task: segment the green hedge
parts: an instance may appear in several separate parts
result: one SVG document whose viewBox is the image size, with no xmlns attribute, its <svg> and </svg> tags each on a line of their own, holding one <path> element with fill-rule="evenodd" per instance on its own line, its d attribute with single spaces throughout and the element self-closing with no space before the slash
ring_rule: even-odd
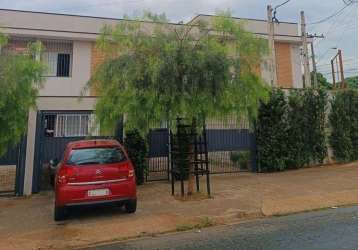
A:
<svg viewBox="0 0 358 250">
<path fill-rule="evenodd" d="M 331 107 L 332 109 L 329 116 L 330 125 L 332 130 L 329 139 L 330 144 L 333 150 L 334 156 L 337 161 L 342 162 L 346 162 L 351 161 L 358 160 L 358 90 L 347 90 L 339 91 L 335 93 L 331 102 Z"/>
<path fill-rule="evenodd" d="M 145 139 L 143 138 L 137 130 L 131 130 L 126 132 L 124 143 L 125 148 L 133 164 L 135 169 L 136 181 L 138 185 L 140 185 L 144 183 L 144 177 L 147 170 L 147 164 L 146 160 L 147 154 L 147 147 Z"/>
<path fill-rule="evenodd" d="M 282 90 L 276 89 L 271 92 L 270 99 L 268 103 L 261 105 L 258 118 L 256 125 L 256 132 L 258 155 L 258 163 L 260 171 L 279 171 L 291 168 L 299 168 L 311 164 L 322 163 L 327 154 L 325 127 L 325 116 L 327 104 L 327 93 L 320 89 L 316 90 L 312 89 L 296 90 L 290 91 L 287 98 Z"/>
<path fill-rule="evenodd" d="M 280 90 L 273 90 L 270 94 L 270 98 L 267 104 L 262 103 L 259 109 L 258 119 L 256 125 L 256 135 L 259 167 L 260 171 L 276 171 L 285 170 L 287 163 L 287 149 L 288 127 L 287 119 L 288 107 L 285 97 L 284 92 Z"/>
</svg>

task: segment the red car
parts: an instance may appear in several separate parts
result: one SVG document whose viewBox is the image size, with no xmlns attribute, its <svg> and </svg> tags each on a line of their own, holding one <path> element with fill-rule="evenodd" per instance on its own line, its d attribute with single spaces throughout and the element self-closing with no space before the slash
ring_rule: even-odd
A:
<svg viewBox="0 0 358 250">
<path fill-rule="evenodd" d="M 115 140 L 84 140 L 82 141 L 72 142 L 68 144 L 65 150 L 63 159 L 58 165 L 55 180 L 55 202 L 54 217 L 55 221 L 64 220 L 67 214 L 67 208 L 72 206 L 85 205 L 113 202 L 123 205 L 128 213 L 135 213 L 137 204 L 135 175 L 133 166 L 124 148 Z"/>
</svg>

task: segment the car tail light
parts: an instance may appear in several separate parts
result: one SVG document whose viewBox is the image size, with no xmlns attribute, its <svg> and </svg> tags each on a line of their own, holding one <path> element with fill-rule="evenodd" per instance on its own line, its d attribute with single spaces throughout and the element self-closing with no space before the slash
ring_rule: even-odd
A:
<svg viewBox="0 0 358 250">
<path fill-rule="evenodd" d="M 64 184 L 68 183 L 69 178 L 73 177 L 75 172 L 76 171 L 72 168 L 68 167 L 64 167 L 60 169 L 57 176 L 57 183 L 60 184 Z"/>
<path fill-rule="evenodd" d="M 133 177 L 134 175 L 134 170 L 129 170 L 128 173 L 128 177 Z"/>
</svg>

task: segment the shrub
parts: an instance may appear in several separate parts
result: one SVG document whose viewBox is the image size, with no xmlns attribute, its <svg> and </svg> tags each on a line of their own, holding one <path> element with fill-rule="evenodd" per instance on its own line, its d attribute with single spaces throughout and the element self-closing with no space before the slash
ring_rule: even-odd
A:
<svg viewBox="0 0 358 250">
<path fill-rule="evenodd" d="M 302 96 L 302 92 L 298 91 L 293 91 L 290 95 L 288 99 L 289 107 L 288 118 L 288 122 L 289 126 L 288 133 L 290 135 L 287 142 L 288 160 L 287 164 L 292 168 L 299 168 L 303 166 L 308 163 L 307 160 L 307 154 L 305 144 L 305 137 L 306 139 L 305 133 L 302 129 L 305 125 L 305 120 L 303 119 L 305 111 L 305 107 Z"/>
<path fill-rule="evenodd" d="M 278 90 L 271 90 L 269 103 L 262 103 L 260 107 L 257 122 L 255 127 L 257 144 L 258 158 L 258 164 L 260 171 L 280 171 L 286 169 L 287 155 L 287 141 L 288 135 L 287 112 L 287 104 L 283 90 L 276 89 Z"/>
<path fill-rule="evenodd" d="M 241 151 L 239 152 L 231 152 L 230 157 L 231 162 L 236 166 L 239 166 L 240 168 L 241 169 L 246 170 L 249 168 L 250 158 L 251 156 L 250 151 Z"/>
<path fill-rule="evenodd" d="M 124 140 L 124 145 L 131 160 L 135 168 L 136 180 L 137 184 L 140 185 L 144 183 L 144 177 L 147 170 L 147 164 L 146 160 L 147 154 L 147 147 L 145 139 L 143 138 L 137 130 L 131 130 L 127 132 L 126 131 L 126 136 Z"/>
<path fill-rule="evenodd" d="M 266 104 L 262 104 L 260 109 L 256 127 L 256 132 L 259 167 L 261 171 L 279 171 L 288 168 L 299 168 L 309 164 L 322 163 L 327 154 L 325 126 L 325 118 L 327 103 L 327 94 L 325 90 L 321 89 L 306 89 L 302 90 L 294 90 L 290 92 L 286 101 L 285 94 L 280 90 L 274 90 L 271 94 L 270 101 Z"/>
<path fill-rule="evenodd" d="M 308 164 L 322 163 L 327 155 L 325 124 L 325 118 L 327 103 L 327 94 L 325 90 L 321 89 L 316 90 L 314 89 L 306 89 L 302 90 L 297 90 L 291 91 L 288 100 L 289 105 L 288 120 L 288 128 L 289 126 L 288 135 L 288 167 L 298 168 Z"/>
<path fill-rule="evenodd" d="M 358 159 L 358 90 L 345 90 L 336 92 L 331 102 L 331 111 L 329 117 L 330 125 L 332 130 L 329 139 L 330 144 L 333 150 L 334 156 L 337 161 L 342 162 L 352 161 Z"/>
<path fill-rule="evenodd" d="M 323 162 L 327 155 L 327 143 L 325 127 L 326 127 L 327 96 L 327 92 L 322 89 L 313 90 L 315 89 L 308 89 L 303 91 L 303 95 L 305 122 L 304 127 L 302 127 L 302 131 L 305 131 L 306 136 L 305 141 L 307 156 L 308 157 L 307 162 L 309 164 L 323 163 Z"/>
</svg>

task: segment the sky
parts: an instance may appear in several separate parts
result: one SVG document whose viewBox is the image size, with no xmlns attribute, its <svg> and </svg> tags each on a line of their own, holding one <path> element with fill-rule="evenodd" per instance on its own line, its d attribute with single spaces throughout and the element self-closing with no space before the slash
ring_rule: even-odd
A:
<svg viewBox="0 0 358 250">
<path fill-rule="evenodd" d="M 219 10 L 230 10 L 233 16 L 240 17 L 251 18 L 266 19 L 266 6 L 269 4 L 276 6 L 286 1 L 284 0 L 0 0 L 0 8 L 38 11 L 62 13 L 122 18 L 124 14 L 131 15 L 138 15 L 144 10 L 148 10 L 155 13 L 166 13 L 167 17 L 173 22 L 188 21 L 197 14 L 214 14 Z M 281 21 L 299 22 L 300 14 L 301 10 L 305 11 L 308 32 L 312 34 L 322 34 L 326 37 L 322 39 L 315 39 L 314 43 L 318 66 L 318 70 L 330 79 L 330 60 L 337 52 L 336 48 L 341 49 L 343 53 L 345 72 L 346 76 L 358 75 L 358 1 L 346 8 L 336 16 L 316 25 L 310 24 L 326 18 L 345 6 L 343 0 L 291 0 L 277 10 L 277 17 Z"/>
</svg>

